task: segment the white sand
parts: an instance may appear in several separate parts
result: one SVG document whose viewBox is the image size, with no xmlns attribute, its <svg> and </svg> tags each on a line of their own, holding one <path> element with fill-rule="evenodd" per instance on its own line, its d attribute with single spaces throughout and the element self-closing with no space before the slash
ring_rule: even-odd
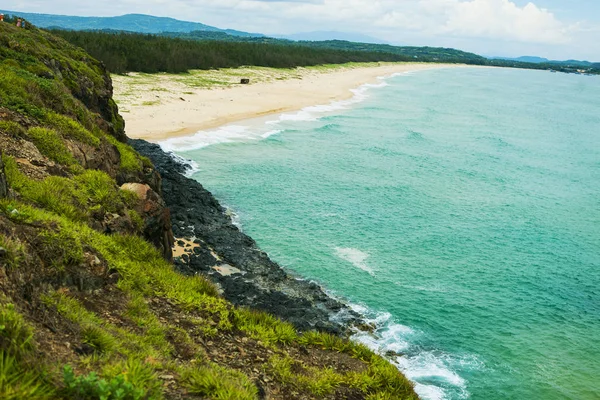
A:
<svg viewBox="0 0 600 400">
<path fill-rule="evenodd" d="M 452 67 L 458 65 L 411 63 L 383 63 L 366 66 L 351 66 L 332 68 L 301 68 L 294 70 L 279 70 L 263 68 L 216 71 L 195 71 L 189 76 L 162 74 L 151 75 L 135 74 L 128 76 L 113 76 L 115 92 L 114 96 L 126 121 L 126 132 L 129 137 L 157 141 L 172 137 L 192 135 L 198 131 L 209 129 L 241 120 L 299 110 L 308 106 L 327 104 L 352 97 L 352 90 L 364 84 L 376 82 L 378 77 L 399 73 L 426 69 Z M 239 78 L 246 76 L 250 77 L 251 85 L 239 85 Z"/>
</svg>

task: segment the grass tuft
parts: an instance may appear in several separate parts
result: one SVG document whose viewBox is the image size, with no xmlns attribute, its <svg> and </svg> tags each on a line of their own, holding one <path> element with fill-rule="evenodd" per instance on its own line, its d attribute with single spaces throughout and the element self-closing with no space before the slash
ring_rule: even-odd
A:
<svg viewBox="0 0 600 400">
<path fill-rule="evenodd" d="M 32 342 L 33 332 L 31 327 L 26 323 L 21 315 L 15 309 L 14 305 L 10 303 L 0 303 L 0 350 L 8 355 L 16 356 L 20 359 L 28 352 L 32 349 Z"/>
<path fill-rule="evenodd" d="M 263 312 L 244 308 L 240 308 L 235 311 L 235 324 L 237 328 L 248 333 L 256 339 L 268 344 L 290 344 L 297 339 L 298 336 L 295 327 L 289 323 L 280 320 L 273 316 Z"/>
<path fill-rule="evenodd" d="M 0 398 L 4 400 L 40 400 L 53 398 L 53 391 L 44 384 L 37 373 L 31 370 L 25 370 L 15 358 L 4 351 L 0 351 Z"/>
<path fill-rule="evenodd" d="M 40 152 L 51 160 L 63 165 L 68 166 L 77 164 L 77 162 L 69 150 L 64 143 L 60 135 L 55 130 L 51 129 L 36 127 L 28 129 L 27 133 L 28 137 L 32 140 Z"/>
<path fill-rule="evenodd" d="M 212 399 L 219 400 L 254 400 L 258 399 L 258 390 L 244 374 L 238 371 L 231 370 L 214 364 L 209 364 L 186 371 L 183 376 L 184 382 L 191 394 L 203 396 L 207 396 Z"/>
</svg>

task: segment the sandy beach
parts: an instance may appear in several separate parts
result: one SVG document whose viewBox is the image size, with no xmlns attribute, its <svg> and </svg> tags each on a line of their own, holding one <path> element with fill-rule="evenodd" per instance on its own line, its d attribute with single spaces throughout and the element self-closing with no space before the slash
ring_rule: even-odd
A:
<svg viewBox="0 0 600 400">
<path fill-rule="evenodd" d="M 132 74 L 125 76 L 113 75 L 114 97 L 126 122 L 126 134 L 132 138 L 140 138 L 155 142 L 172 137 L 185 136 L 241 120 L 299 110 L 309 106 L 325 104 L 353 97 L 352 90 L 364 84 L 377 82 L 378 77 L 405 72 L 436 68 L 457 67 L 451 64 L 397 63 L 380 63 L 281 70 L 269 68 L 244 68 L 232 70 L 206 71 L 195 71 L 182 75 L 158 74 Z M 239 80 L 245 77 L 250 79 L 250 85 L 241 85 Z"/>
</svg>

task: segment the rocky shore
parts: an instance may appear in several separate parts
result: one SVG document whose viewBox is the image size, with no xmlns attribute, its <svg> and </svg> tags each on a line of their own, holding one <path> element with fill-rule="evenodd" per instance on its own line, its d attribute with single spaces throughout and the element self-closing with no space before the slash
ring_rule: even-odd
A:
<svg viewBox="0 0 600 400">
<path fill-rule="evenodd" d="M 337 334 L 344 334 L 349 327 L 364 325 L 359 316 L 344 304 L 326 294 L 319 285 L 290 275 L 258 248 L 254 240 L 239 230 L 219 202 L 198 182 L 185 176 L 188 166 L 175 160 L 171 155 L 163 152 L 160 146 L 141 140 L 130 140 L 130 144 L 140 153 L 151 160 L 162 177 L 162 195 L 171 212 L 173 234 L 179 241 L 178 245 L 187 248 L 183 255 L 175 258 L 174 264 L 179 271 L 186 274 L 204 274 L 221 287 L 224 297 L 234 304 L 263 310 L 292 323 L 300 330 L 318 329 Z"/>
</svg>

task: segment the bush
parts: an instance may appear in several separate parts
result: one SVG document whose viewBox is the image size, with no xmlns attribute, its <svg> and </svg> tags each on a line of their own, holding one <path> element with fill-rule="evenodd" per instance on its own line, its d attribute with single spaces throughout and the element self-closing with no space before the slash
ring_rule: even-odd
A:
<svg viewBox="0 0 600 400">
<path fill-rule="evenodd" d="M 83 376 L 77 376 L 71 367 L 67 365 L 63 370 L 63 378 L 65 386 L 64 394 L 66 399 L 89 400 L 95 400 L 99 399 L 106 400 L 138 400 L 144 398 L 145 394 L 144 390 L 135 388 L 133 384 L 126 381 L 124 375 L 117 376 L 108 381 L 101 379 L 93 372 Z"/>
</svg>

